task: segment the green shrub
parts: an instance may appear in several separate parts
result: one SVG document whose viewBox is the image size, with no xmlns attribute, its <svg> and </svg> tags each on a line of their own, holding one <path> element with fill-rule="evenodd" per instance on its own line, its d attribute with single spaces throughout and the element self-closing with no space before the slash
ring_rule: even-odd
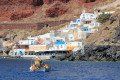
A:
<svg viewBox="0 0 120 80">
<path fill-rule="evenodd" d="M 99 16 L 97 21 L 103 24 L 104 23 L 108 21 L 112 14 L 104 14 L 104 13 L 100 15 Z"/>
</svg>

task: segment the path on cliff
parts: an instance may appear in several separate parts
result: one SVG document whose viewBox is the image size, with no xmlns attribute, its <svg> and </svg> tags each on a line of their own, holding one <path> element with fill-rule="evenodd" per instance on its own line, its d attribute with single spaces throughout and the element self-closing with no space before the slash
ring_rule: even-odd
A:
<svg viewBox="0 0 120 80">
<path fill-rule="evenodd" d="M 118 7 L 116 6 L 120 5 L 120 1 L 120 0 L 116 0 L 116 1 L 110 4 L 104 5 L 106 6 L 99 7 L 99 9 L 105 9 L 109 7 L 110 8 L 114 7 L 115 8 L 116 7 L 120 9 L 120 6 Z"/>
</svg>

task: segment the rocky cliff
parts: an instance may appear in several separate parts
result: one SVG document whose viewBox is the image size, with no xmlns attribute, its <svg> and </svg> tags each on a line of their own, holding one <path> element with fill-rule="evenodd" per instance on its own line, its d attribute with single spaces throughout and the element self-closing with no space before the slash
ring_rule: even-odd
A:
<svg viewBox="0 0 120 80">
<path fill-rule="evenodd" d="M 117 46 L 113 45 L 115 46 L 107 45 L 98 45 L 100 46 L 96 45 L 98 46 L 92 44 L 90 45 L 86 45 L 85 48 L 85 54 L 83 54 L 79 52 L 76 54 L 68 54 L 57 58 L 57 60 L 64 61 L 64 60 L 67 61 L 65 60 L 70 61 L 120 61 L 120 46 Z"/>
<path fill-rule="evenodd" d="M 98 3 L 95 2 L 101 1 L 103 0 L 0 0 L 0 21 L 4 21 L 19 20 L 23 18 L 26 18 L 32 16 L 32 15 L 42 13 L 42 12 L 41 8 L 42 10 L 45 6 L 43 5 L 47 5 L 49 8 L 45 10 L 44 11 L 44 12 L 47 18 L 48 17 L 57 17 L 61 15 L 66 13 L 69 9 L 70 11 L 70 7 L 79 7 L 85 4 L 86 5 L 90 6 L 90 4 L 94 5 Z M 75 5 L 70 4 L 72 3 L 75 3 Z M 74 13 L 74 12 L 72 9 L 71 11 Z M 35 11 L 38 10 L 37 12 Z M 40 18 L 39 16 L 38 18 Z"/>
</svg>

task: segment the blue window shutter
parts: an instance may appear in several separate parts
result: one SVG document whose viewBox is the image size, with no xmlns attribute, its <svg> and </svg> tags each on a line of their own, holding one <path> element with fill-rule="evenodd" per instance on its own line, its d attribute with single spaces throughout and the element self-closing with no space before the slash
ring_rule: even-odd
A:
<svg viewBox="0 0 120 80">
<path fill-rule="evenodd" d="M 80 20 L 77 21 L 80 22 Z"/>
</svg>

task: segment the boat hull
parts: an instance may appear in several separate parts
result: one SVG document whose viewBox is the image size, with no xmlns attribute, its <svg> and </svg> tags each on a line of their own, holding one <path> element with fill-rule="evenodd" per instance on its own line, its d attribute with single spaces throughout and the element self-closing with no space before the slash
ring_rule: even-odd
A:
<svg viewBox="0 0 120 80">
<path fill-rule="evenodd" d="M 32 71 L 37 71 L 48 72 L 50 71 L 50 69 L 44 68 L 38 68 L 40 69 L 36 69 Z"/>
</svg>

